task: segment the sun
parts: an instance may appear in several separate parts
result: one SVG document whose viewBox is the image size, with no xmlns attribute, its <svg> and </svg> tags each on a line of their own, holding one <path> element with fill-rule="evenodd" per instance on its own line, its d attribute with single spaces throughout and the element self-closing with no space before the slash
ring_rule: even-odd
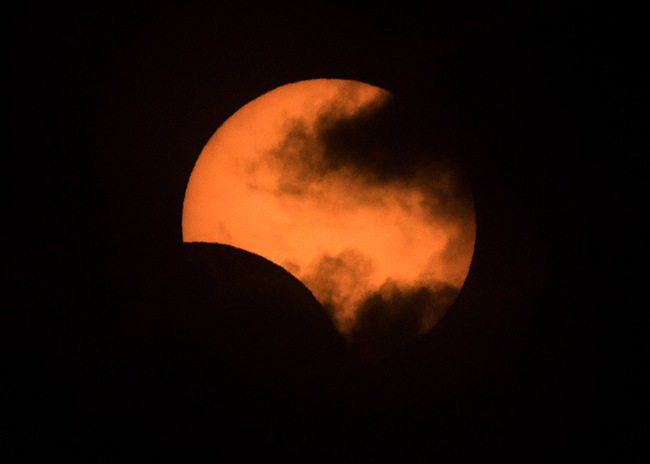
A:
<svg viewBox="0 0 650 464">
<path fill-rule="evenodd" d="M 346 143 L 348 132 L 359 124 L 370 124 L 388 108 L 394 96 L 387 90 L 358 81 L 335 79 L 314 79 L 281 86 L 248 103 L 223 123 L 203 149 L 190 176 L 185 196 L 182 221 L 183 241 L 227 244 L 258 254 L 283 267 L 304 283 L 330 314 L 338 330 L 346 337 L 353 337 L 358 321 L 380 312 L 409 311 L 414 312 L 418 333 L 426 332 L 437 323 L 454 301 L 468 274 L 474 247 L 476 225 L 473 204 L 457 185 L 458 172 L 452 167 L 439 163 L 421 167 L 409 175 L 379 176 L 369 163 L 359 162 L 353 150 L 359 145 Z M 371 141 L 367 155 L 388 156 Z"/>
</svg>

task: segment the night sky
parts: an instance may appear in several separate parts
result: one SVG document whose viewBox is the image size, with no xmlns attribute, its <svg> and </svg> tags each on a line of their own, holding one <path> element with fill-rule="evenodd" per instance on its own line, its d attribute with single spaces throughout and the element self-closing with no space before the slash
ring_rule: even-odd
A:
<svg viewBox="0 0 650 464">
<path fill-rule="evenodd" d="M 233 462 L 251 457 L 298 462 L 423 462 L 493 458 L 529 460 L 605 458 L 625 461 L 637 459 L 648 424 L 642 379 L 643 309 L 633 290 L 642 283 L 643 251 L 638 245 L 641 185 L 647 162 L 647 112 L 641 112 L 645 93 L 639 12 L 579 7 L 568 2 L 526 7 L 466 5 L 394 8 L 338 2 L 225 6 L 215 2 L 98 2 L 24 6 L 11 16 L 6 91 L 10 105 L 5 171 L 6 314 L 8 453 L 18 463 L 62 457 L 69 462 L 121 462 L 148 459 L 193 462 L 201 458 Z M 241 106 L 277 86 L 312 78 L 354 79 L 384 88 L 400 99 L 403 114 L 379 140 L 390 147 L 418 144 L 453 158 L 467 174 L 476 201 L 477 237 L 472 266 L 458 299 L 440 323 L 423 338 L 403 341 L 395 324 L 365 336 L 354 350 L 339 336 L 323 308 L 296 278 L 263 258 L 224 245 L 182 243 L 181 218 L 185 188 L 196 159 L 213 132 Z M 405 159 L 376 164 L 376 172 L 389 174 L 422 161 L 427 151 L 413 150 Z"/>
</svg>

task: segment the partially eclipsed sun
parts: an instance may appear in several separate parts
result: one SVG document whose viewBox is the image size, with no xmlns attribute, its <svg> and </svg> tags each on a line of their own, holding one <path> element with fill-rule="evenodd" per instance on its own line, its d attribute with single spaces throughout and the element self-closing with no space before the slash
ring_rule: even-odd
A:
<svg viewBox="0 0 650 464">
<path fill-rule="evenodd" d="M 185 196 L 182 221 L 183 241 L 227 244 L 258 254 L 282 266 L 304 283 L 330 314 L 338 330 L 346 337 L 353 337 L 359 321 L 372 318 L 389 322 L 396 312 L 409 312 L 419 334 L 435 325 L 454 301 L 467 276 L 474 248 L 476 225 L 473 204 L 457 183 L 458 171 L 441 163 L 420 167 L 415 175 L 379 175 L 369 164 L 357 162 L 342 143 L 337 143 L 337 133 L 361 118 L 369 121 L 387 105 L 392 96 L 388 91 L 356 81 L 331 79 L 316 79 L 285 85 L 263 95 L 242 107 L 219 128 L 202 151 L 192 172 Z"/>
</svg>

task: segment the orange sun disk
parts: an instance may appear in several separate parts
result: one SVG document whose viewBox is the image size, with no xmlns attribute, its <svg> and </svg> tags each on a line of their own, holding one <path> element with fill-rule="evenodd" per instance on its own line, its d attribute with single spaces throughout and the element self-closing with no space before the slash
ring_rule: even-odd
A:
<svg viewBox="0 0 650 464">
<path fill-rule="evenodd" d="M 329 307 L 336 326 L 345 336 L 353 329 L 358 311 L 364 300 L 391 285 L 413 287 L 446 284 L 460 289 L 469 270 L 475 237 L 475 216 L 452 221 L 439 219 L 425 207 L 427 192 L 411 183 L 397 181 L 373 183 L 359 169 L 349 166 L 323 171 L 324 148 L 318 138 L 324 115 L 343 120 L 372 105 L 380 105 L 392 95 L 383 89 L 356 81 L 329 79 L 317 79 L 285 85 L 263 95 L 242 107 L 219 128 L 203 149 L 192 172 L 185 195 L 182 222 L 183 241 L 228 244 L 260 255 L 284 267 L 304 283 L 321 303 Z M 429 330 L 445 312 L 438 310 L 438 314 L 423 325 L 422 330 Z"/>
</svg>

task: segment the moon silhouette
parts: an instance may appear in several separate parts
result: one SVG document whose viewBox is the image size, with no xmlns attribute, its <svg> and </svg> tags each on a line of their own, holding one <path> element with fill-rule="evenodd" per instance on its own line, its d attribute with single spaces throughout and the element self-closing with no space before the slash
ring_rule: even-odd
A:
<svg viewBox="0 0 650 464">
<path fill-rule="evenodd" d="M 363 324 L 390 324 L 398 320 L 408 320 L 412 331 L 420 334 L 430 330 L 453 304 L 468 274 L 475 243 L 476 225 L 473 201 L 457 168 L 431 153 L 436 162 L 424 163 L 391 175 L 377 168 L 388 158 L 394 165 L 403 155 L 373 142 L 368 149 L 350 142 L 350 132 L 361 126 L 368 128 L 390 106 L 394 94 L 379 87 L 352 80 L 313 79 L 280 86 L 245 105 L 221 125 L 201 153 L 190 176 L 184 200 L 182 223 L 183 241 L 226 244 L 255 253 L 287 269 L 309 289 L 328 312 L 341 335 L 353 339 Z"/>
</svg>

